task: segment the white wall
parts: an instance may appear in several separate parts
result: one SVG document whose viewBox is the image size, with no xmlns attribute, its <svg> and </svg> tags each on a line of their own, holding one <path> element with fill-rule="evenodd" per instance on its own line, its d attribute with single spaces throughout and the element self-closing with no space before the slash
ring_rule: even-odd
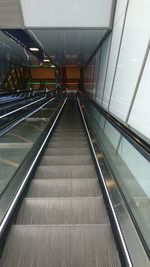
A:
<svg viewBox="0 0 150 267">
<path fill-rule="evenodd" d="M 113 0 L 43 0 L 45 1 L 37 0 L 20 0 L 21 2 L 23 13 L 26 28 L 27 27 L 85 27 L 102 27 L 106 28 L 110 26 L 110 21 L 112 5 Z"/>
<path fill-rule="evenodd" d="M 134 103 L 129 119 L 128 123 L 133 127 L 144 135 L 149 138 L 150 136 L 150 51 L 145 65 L 145 66 L 143 74 L 141 79 L 136 97 Z"/>
<path fill-rule="evenodd" d="M 97 84 L 96 97 L 95 95 L 97 101 L 103 108 L 134 128 L 147 137 L 150 138 L 150 106 L 149 102 L 150 96 L 150 92 L 149 88 L 150 82 L 150 55 L 148 57 L 143 71 L 146 52 L 148 47 L 150 35 L 150 17 L 149 13 L 150 7 L 150 0 L 139 1 L 141 0 L 118 0 L 117 3 L 113 30 L 111 34 L 112 38 L 110 49 L 110 53 L 107 61 L 109 46 L 109 36 L 102 46 L 102 53 L 99 71 L 99 79 Z M 142 76 L 139 84 L 139 77 Z M 107 69 L 106 68 L 106 62 L 108 62 Z"/>
<path fill-rule="evenodd" d="M 126 0 L 123 1 L 119 0 L 117 1 L 116 12 L 115 17 L 113 30 L 112 35 L 112 41 L 110 51 L 109 61 L 107 73 L 105 86 L 104 91 L 103 104 L 102 102 L 103 107 L 107 109 L 108 107 L 111 91 L 113 82 L 114 74 L 116 66 L 118 54 L 119 47 L 121 39 L 122 31 L 125 18 L 125 13 L 127 6 L 128 1 Z"/>
<path fill-rule="evenodd" d="M 141 68 L 146 49 L 148 44 L 150 33 L 150 17 L 149 13 L 150 7 L 150 1 L 148 0 L 136 1 L 138 0 L 131 0 L 129 6 L 125 26 L 121 48 L 117 68 L 110 105 L 109 111 L 114 114 L 124 121 L 125 121 L 127 116 L 131 101 Z"/>
</svg>

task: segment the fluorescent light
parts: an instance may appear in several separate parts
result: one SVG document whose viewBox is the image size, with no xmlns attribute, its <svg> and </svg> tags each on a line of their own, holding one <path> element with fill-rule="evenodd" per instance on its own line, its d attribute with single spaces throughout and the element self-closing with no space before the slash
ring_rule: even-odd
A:
<svg viewBox="0 0 150 267">
<path fill-rule="evenodd" d="M 32 51 L 39 51 L 39 49 L 35 47 L 28 48 Z"/>
<path fill-rule="evenodd" d="M 51 68 L 55 68 L 55 65 L 51 65 Z"/>
<path fill-rule="evenodd" d="M 50 60 L 49 59 L 45 59 L 42 61 L 46 62 L 50 62 Z"/>
</svg>

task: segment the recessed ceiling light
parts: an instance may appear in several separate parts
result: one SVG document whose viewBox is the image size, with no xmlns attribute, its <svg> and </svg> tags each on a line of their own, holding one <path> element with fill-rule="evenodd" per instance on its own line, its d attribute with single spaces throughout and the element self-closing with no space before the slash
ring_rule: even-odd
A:
<svg viewBox="0 0 150 267">
<path fill-rule="evenodd" d="M 35 47 L 28 48 L 32 51 L 39 51 L 39 49 Z"/>
<path fill-rule="evenodd" d="M 50 62 L 50 60 L 48 59 L 44 59 L 44 62 Z"/>
</svg>

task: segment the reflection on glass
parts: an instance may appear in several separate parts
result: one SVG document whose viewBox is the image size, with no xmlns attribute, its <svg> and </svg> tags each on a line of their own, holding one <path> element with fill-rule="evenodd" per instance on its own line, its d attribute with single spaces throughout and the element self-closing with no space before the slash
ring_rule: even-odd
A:
<svg viewBox="0 0 150 267">
<path fill-rule="evenodd" d="M 91 126 L 94 131 L 97 138 L 99 144 L 108 162 L 114 176 L 126 200 L 131 211 L 146 242 L 148 247 L 150 248 L 150 166 L 149 161 L 144 158 L 111 124 L 89 103 L 85 103 L 86 109 L 88 112 L 88 119 Z"/>
<path fill-rule="evenodd" d="M 21 164 L 38 138 L 47 125 L 51 117 L 54 113 L 58 105 L 58 101 L 54 101 L 43 108 L 34 114 L 26 120 L 11 130 L 0 138 L 0 196 L 6 188 L 12 179 Z"/>
<path fill-rule="evenodd" d="M 31 145 L 24 146 L 26 145 L 22 144 L 18 144 L 14 145 L 10 143 L 11 144 L 0 143 L 0 194 L 1 194 L 8 183 L 11 179 L 18 167 L 23 160 L 30 149 L 31 147 Z"/>
</svg>

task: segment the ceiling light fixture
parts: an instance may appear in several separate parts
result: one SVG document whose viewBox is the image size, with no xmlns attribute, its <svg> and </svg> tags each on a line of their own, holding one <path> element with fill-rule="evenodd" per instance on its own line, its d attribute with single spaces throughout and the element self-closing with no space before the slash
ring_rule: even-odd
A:
<svg viewBox="0 0 150 267">
<path fill-rule="evenodd" d="M 33 47 L 32 47 L 28 49 L 31 49 L 29 50 L 34 52 L 39 51 L 39 48 Z"/>
<path fill-rule="evenodd" d="M 55 68 L 55 65 L 51 65 L 51 68 Z"/>
<path fill-rule="evenodd" d="M 44 59 L 44 62 L 50 62 L 50 60 L 48 59 Z"/>
</svg>

